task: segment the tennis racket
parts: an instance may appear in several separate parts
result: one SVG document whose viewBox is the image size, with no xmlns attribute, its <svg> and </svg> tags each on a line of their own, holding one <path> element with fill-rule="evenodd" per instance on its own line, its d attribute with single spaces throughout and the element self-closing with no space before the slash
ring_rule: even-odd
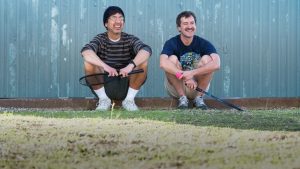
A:
<svg viewBox="0 0 300 169">
<path fill-rule="evenodd" d="M 92 86 L 96 85 L 103 84 L 107 83 L 115 79 L 113 78 L 108 78 L 108 73 L 106 72 L 102 73 L 100 73 L 88 75 L 84 76 L 79 79 L 79 83 L 85 86 Z M 141 73 L 145 71 L 143 69 L 139 69 L 137 70 L 133 70 L 127 74 L 130 75 L 138 73 Z"/>
<path fill-rule="evenodd" d="M 202 90 L 202 89 L 198 87 L 195 89 L 199 92 L 201 92 L 220 102 L 221 103 L 223 103 L 225 105 L 235 109 L 239 111 L 244 111 L 244 110 L 233 104 L 219 98 L 209 93 L 204 90 Z"/>
</svg>

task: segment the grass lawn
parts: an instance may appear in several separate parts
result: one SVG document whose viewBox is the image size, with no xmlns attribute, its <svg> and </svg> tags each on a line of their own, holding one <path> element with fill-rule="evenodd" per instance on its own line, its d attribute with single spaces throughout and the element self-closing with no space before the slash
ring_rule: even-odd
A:
<svg viewBox="0 0 300 169">
<path fill-rule="evenodd" d="M 300 109 L 290 109 L 288 110 L 252 110 L 241 112 L 226 110 L 211 110 L 207 111 L 193 110 L 158 110 L 140 111 L 135 113 L 118 110 L 105 112 L 81 111 L 4 110 L 0 110 L 0 168 L 90 168 L 117 168 L 128 169 L 139 168 L 143 169 L 170 168 L 223 168 L 234 169 L 247 168 L 251 169 L 256 168 L 300 169 Z"/>
</svg>

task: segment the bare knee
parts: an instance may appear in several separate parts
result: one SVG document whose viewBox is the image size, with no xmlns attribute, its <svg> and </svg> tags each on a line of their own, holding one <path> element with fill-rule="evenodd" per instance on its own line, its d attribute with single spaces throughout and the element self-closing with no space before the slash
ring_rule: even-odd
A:
<svg viewBox="0 0 300 169">
<path fill-rule="evenodd" d="M 140 69 L 147 70 L 148 65 L 148 61 L 146 61 L 137 66 L 137 69 Z"/>
<path fill-rule="evenodd" d="M 207 64 L 212 61 L 212 60 L 211 56 L 207 55 L 203 55 L 200 60 L 198 64 L 198 67 L 200 67 Z"/>
<path fill-rule="evenodd" d="M 138 65 L 135 69 L 143 69 L 144 71 L 145 72 L 133 74 L 129 76 L 129 86 L 134 89 L 139 90 L 140 88 L 145 82 L 147 78 L 147 71 L 148 65 L 148 61 L 146 61 Z"/>
<path fill-rule="evenodd" d="M 181 65 L 176 55 L 170 55 L 172 56 L 168 56 L 170 57 L 168 58 L 170 62 L 174 63 L 175 64 L 177 68 L 182 69 L 181 66 Z"/>
<path fill-rule="evenodd" d="M 84 66 L 85 74 L 88 74 L 86 75 L 91 74 L 99 73 L 103 72 L 102 69 L 94 65 L 87 62 L 84 62 Z"/>
</svg>

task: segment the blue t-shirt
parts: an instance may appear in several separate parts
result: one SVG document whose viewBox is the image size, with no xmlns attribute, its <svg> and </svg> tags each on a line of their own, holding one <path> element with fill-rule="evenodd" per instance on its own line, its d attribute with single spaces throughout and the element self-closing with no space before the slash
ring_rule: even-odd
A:
<svg viewBox="0 0 300 169">
<path fill-rule="evenodd" d="M 208 41 L 198 36 L 194 35 L 192 43 L 188 46 L 185 46 L 182 42 L 179 35 L 176 36 L 170 39 L 165 43 L 162 51 L 161 54 L 165 54 L 169 56 L 174 55 L 176 55 L 181 64 L 183 70 L 191 70 L 195 68 L 200 59 L 203 55 L 209 55 L 213 53 L 217 53 L 215 47 Z"/>
</svg>

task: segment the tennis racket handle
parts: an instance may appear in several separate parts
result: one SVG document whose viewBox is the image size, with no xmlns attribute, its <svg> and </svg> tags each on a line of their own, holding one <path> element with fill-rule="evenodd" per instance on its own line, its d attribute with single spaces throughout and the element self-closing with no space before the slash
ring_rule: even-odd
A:
<svg viewBox="0 0 300 169">
<path fill-rule="evenodd" d="M 141 73 L 145 71 L 142 69 L 138 69 L 136 70 L 132 70 L 132 71 L 127 74 L 129 75 L 139 73 Z"/>
</svg>

